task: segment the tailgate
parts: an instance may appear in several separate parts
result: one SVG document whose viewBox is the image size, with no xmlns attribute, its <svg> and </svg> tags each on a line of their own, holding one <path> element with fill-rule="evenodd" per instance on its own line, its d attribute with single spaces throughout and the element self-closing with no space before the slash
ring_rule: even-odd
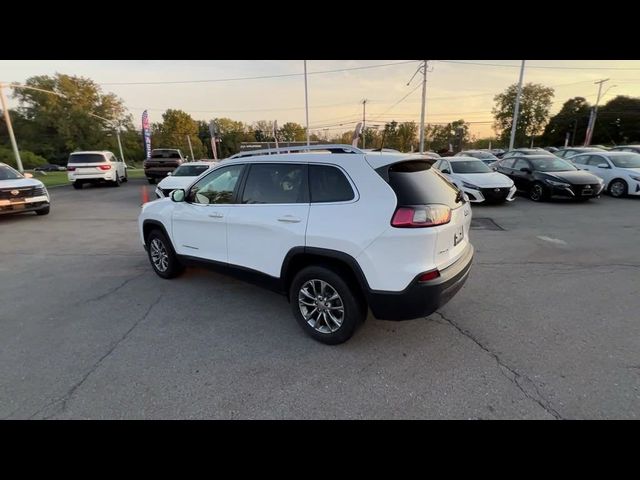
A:
<svg viewBox="0 0 640 480">
<path fill-rule="evenodd" d="M 451 221 L 445 225 L 436 227 L 438 230 L 436 243 L 435 262 L 438 269 L 441 270 L 458 260 L 463 253 L 469 242 L 469 233 L 472 215 L 469 203 L 465 203 L 458 208 L 452 210 Z"/>
</svg>

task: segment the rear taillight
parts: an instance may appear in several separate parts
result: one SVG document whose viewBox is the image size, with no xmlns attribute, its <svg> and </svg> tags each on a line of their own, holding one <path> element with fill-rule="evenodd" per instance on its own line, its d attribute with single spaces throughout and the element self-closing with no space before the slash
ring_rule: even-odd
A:
<svg viewBox="0 0 640 480">
<path fill-rule="evenodd" d="M 99 168 L 102 170 L 109 170 L 111 169 L 111 165 L 109 164 L 105 164 L 107 165 L 99 165 Z"/>
<path fill-rule="evenodd" d="M 76 167 L 72 167 L 68 166 L 67 169 L 69 171 L 75 171 Z"/>
<path fill-rule="evenodd" d="M 426 282 L 440 277 L 440 272 L 436 269 L 431 271 L 423 273 L 418 279 L 419 282 Z"/>
<path fill-rule="evenodd" d="M 442 205 L 425 205 L 427 206 L 404 207 L 398 207 L 391 221 L 392 226 L 398 228 L 412 228 L 429 227 L 441 225 L 449 223 L 451 219 L 451 210 L 448 206 Z"/>
</svg>

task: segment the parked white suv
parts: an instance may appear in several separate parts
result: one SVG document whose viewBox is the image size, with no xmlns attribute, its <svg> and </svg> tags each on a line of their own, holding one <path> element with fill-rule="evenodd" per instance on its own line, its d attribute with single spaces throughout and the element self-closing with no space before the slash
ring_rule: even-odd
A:
<svg viewBox="0 0 640 480">
<path fill-rule="evenodd" d="M 118 159 L 112 152 L 106 151 L 81 151 L 73 152 L 69 157 L 67 166 L 68 176 L 68 180 L 72 183 L 74 188 L 81 189 L 85 183 L 98 183 L 107 182 L 113 186 L 119 187 L 122 182 L 126 182 L 128 179 L 126 166 L 124 161 Z"/>
<path fill-rule="evenodd" d="M 174 190 L 169 197 L 144 204 L 139 219 L 139 231 L 153 269 L 162 278 L 175 278 L 189 263 L 206 264 L 264 283 L 288 296 L 295 318 L 306 332 L 321 342 L 334 344 L 346 341 L 365 318 L 368 307 L 378 319 L 401 320 L 427 316 L 448 301 L 466 282 L 474 251 L 469 241 L 471 209 L 462 192 L 449 182 L 432 166 L 433 160 L 413 154 L 391 153 L 366 153 L 347 145 L 297 147 L 305 153 L 271 154 L 256 151 L 236 155 L 222 162 L 186 189 Z"/>
</svg>

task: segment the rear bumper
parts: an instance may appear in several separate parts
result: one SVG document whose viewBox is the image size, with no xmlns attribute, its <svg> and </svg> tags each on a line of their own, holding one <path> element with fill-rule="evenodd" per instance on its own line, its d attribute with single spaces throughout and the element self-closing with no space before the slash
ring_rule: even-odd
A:
<svg viewBox="0 0 640 480">
<path fill-rule="evenodd" d="M 152 167 L 143 169 L 147 178 L 163 178 L 167 176 L 167 173 L 172 172 L 178 167 L 176 166 L 172 167 Z"/>
<path fill-rule="evenodd" d="M 474 247 L 469 244 L 462 257 L 456 262 L 440 272 L 440 277 L 428 282 L 419 282 L 416 277 L 405 290 L 398 292 L 391 292 L 370 290 L 366 294 L 369 307 L 376 318 L 384 320 L 406 320 L 428 316 L 439 308 L 446 304 L 462 287 L 468 277 L 474 254 Z"/>
<path fill-rule="evenodd" d="M 115 171 L 104 174 L 99 173 L 85 174 L 69 174 L 67 179 L 71 182 L 80 181 L 113 181 L 115 178 Z"/>
</svg>

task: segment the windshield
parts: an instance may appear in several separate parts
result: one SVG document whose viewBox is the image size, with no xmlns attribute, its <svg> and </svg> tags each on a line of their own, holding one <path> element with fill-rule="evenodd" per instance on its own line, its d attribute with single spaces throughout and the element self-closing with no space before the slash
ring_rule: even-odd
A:
<svg viewBox="0 0 640 480">
<path fill-rule="evenodd" d="M 534 170 L 546 172 L 561 171 L 565 171 L 578 170 L 576 168 L 566 161 L 559 158 L 549 157 L 548 158 L 540 159 L 529 158 L 529 161 L 532 163 Z"/>
<path fill-rule="evenodd" d="M 176 176 L 195 177 L 200 175 L 210 167 L 206 165 L 182 165 L 173 172 L 172 176 Z"/>
<path fill-rule="evenodd" d="M 629 154 L 610 156 L 609 158 L 616 167 L 623 168 L 640 168 L 640 154 L 632 153 L 627 153 Z"/>
<path fill-rule="evenodd" d="M 101 163 L 106 161 L 105 157 L 100 154 L 72 154 L 69 158 L 68 163 Z"/>
<path fill-rule="evenodd" d="M 11 180 L 24 178 L 22 174 L 10 167 L 5 165 L 0 165 L 0 180 Z"/>
<path fill-rule="evenodd" d="M 451 166 L 453 173 L 469 174 L 474 173 L 490 173 L 494 171 L 481 161 L 477 160 L 470 160 L 468 161 L 451 161 Z"/>
</svg>

